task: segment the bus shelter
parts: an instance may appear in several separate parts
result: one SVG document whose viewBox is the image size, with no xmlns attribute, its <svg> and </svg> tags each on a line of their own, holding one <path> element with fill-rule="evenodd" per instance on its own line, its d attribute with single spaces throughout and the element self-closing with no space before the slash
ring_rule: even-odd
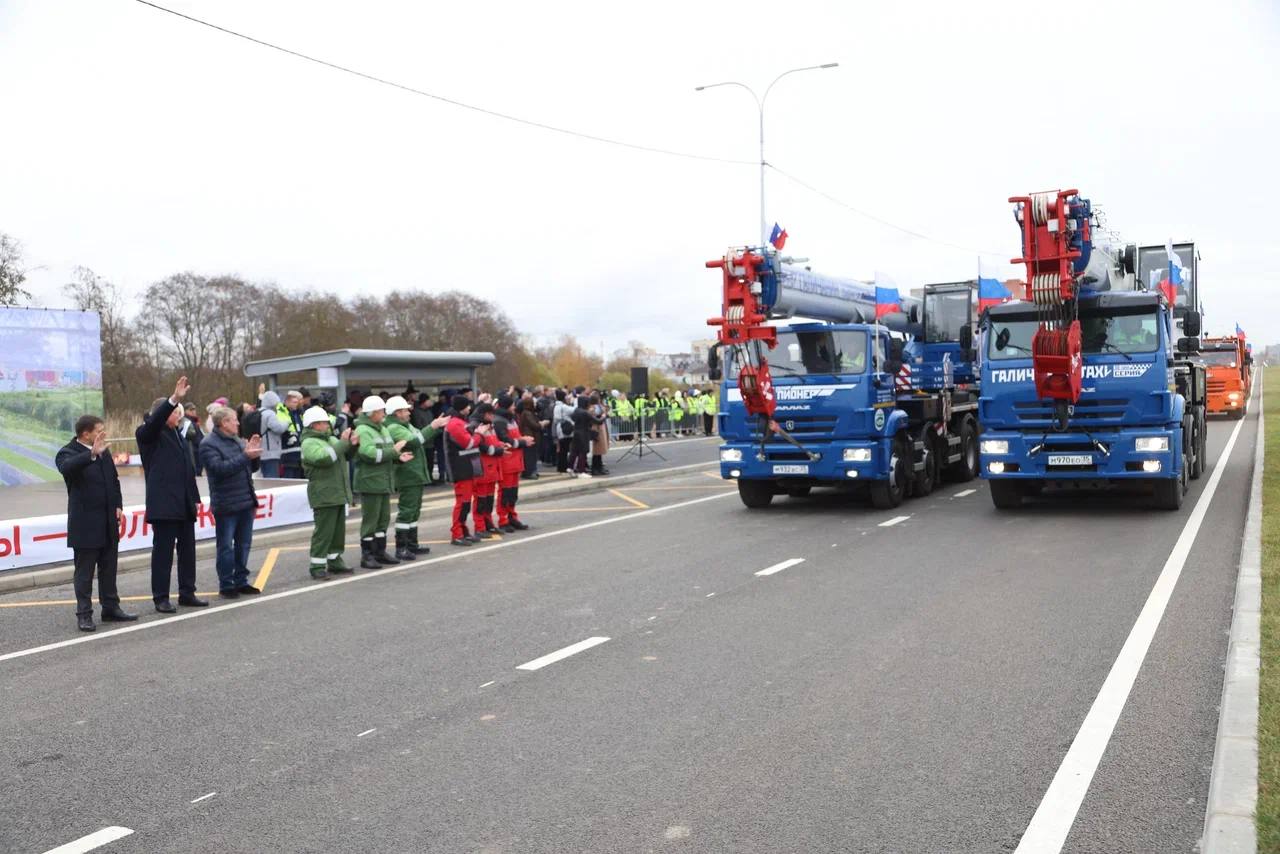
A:
<svg viewBox="0 0 1280 854">
<path fill-rule="evenodd" d="M 349 387 L 363 387 L 372 390 L 374 386 L 385 386 L 397 390 L 411 384 L 416 388 L 477 387 L 477 369 L 495 364 L 495 356 L 489 352 L 420 351 L 362 349 L 342 349 L 253 361 L 245 365 L 244 374 L 251 378 L 263 378 L 269 389 L 276 390 L 282 375 L 309 374 L 315 379 L 298 383 L 313 388 L 335 389 L 335 400 L 340 402 L 346 399 Z"/>
</svg>

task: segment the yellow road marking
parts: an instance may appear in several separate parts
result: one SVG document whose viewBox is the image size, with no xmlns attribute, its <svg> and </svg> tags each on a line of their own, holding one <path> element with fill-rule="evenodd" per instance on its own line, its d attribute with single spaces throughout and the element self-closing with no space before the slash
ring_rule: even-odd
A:
<svg viewBox="0 0 1280 854">
<path fill-rule="evenodd" d="M 718 480 L 723 480 L 720 474 L 712 472 L 705 471 L 700 473 L 707 477 Z"/>
<path fill-rule="evenodd" d="M 260 590 L 264 589 L 266 583 L 270 576 L 280 552 L 279 547 L 270 549 L 264 562 L 255 580 L 254 586 Z"/>
<path fill-rule="evenodd" d="M 650 509 L 649 505 L 646 504 L 623 493 L 619 490 L 610 488 L 608 492 L 640 509 Z"/>
<path fill-rule="evenodd" d="M 617 506 L 609 507 L 585 507 L 553 509 L 549 508 L 545 509 L 519 509 L 518 513 L 522 516 L 527 514 L 548 513 L 594 512 L 620 512 L 624 509 Z"/>
</svg>

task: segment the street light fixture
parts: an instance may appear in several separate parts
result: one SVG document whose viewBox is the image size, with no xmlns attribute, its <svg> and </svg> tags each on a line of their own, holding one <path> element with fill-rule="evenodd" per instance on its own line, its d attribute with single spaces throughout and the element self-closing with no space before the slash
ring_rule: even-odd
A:
<svg viewBox="0 0 1280 854">
<path fill-rule="evenodd" d="M 759 153 L 760 175 L 760 231 L 762 248 L 767 244 L 768 238 L 765 211 L 765 173 L 766 165 L 764 143 L 764 107 L 770 91 L 782 78 L 799 72 L 826 69 L 838 67 L 837 61 L 823 64 L 795 68 L 782 72 L 765 88 L 763 96 L 758 95 L 749 85 L 736 81 L 726 81 L 694 87 L 696 92 L 723 86 L 735 86 L 743 89 L 750 93 L 757 105 L 759 117 Z"/>
</svg>

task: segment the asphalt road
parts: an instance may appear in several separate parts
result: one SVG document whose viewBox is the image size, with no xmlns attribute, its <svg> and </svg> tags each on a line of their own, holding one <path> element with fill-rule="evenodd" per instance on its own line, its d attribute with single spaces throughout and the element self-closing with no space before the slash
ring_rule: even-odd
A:
<svg viewBox="0 0 1280 854">
<path fill-rule="evenodd" d="M 165 619 L 149 614 L 125 634 L 74 635 L 70 608 L 57 588 L 1 598 L 0 625 L 0 850 L 41 852 L 114 825 L 134 831 L 102 851 L 777 852 L 997 852 L 1015 849 L 1091 707 L 1214 469 L 1223 468 L 1220 484 L 1062 851 L 1191 851 L 1202 826 L 1256 420 L 1248 417 L 1227 460 L 1219 457 L 1235 422 L 1211 424 L 1211 467 L 1176 514 L 1149 509 L 1128 495 L 1045 499 L 1016 512 L 995 512 L 982 482 L 949 486 L 891 512 L 834 494 L 779 500 L 766 512 L 747 511 L 719 479 L 703 471 L 532 505 L 525 516 L 536 530 L 463 551 L 441 544 L 421 563 L 324 583 L 308 581 L 302 550 L 255 554 L 255 568 L 272 559 L 264 597 Z M 123 592 L 145 596 L 145 578 L 133 573 Z M 72 644 L 6 658 L 70 638 Z"/>
</svg>

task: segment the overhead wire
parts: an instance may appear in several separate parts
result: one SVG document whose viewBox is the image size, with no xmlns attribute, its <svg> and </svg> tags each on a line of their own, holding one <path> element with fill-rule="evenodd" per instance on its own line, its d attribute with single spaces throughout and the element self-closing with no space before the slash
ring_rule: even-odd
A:
<svg viewBox="0 0 1280 854">
<path fill-rule="evenodd" d="M 563 127 L 472 104 L 362 71 L 270 42 L 161 5 L 150 0 L 135 0 L 141 4 L 202 26 L 278 52 L 366 80 L 463 109 L 530 127 L 591 141 L 649 153 L 737 165 L 757 165 L 757 162 L 688 152 L 631 142 Z"/>
</svg>

